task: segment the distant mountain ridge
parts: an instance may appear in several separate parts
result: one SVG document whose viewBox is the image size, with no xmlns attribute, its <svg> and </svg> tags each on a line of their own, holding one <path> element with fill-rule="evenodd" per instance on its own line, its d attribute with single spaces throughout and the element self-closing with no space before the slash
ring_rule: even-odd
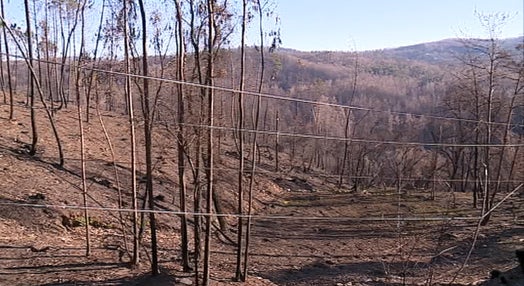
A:
<svg viewBox="0 0 524 286">
<path fill-rule="evenodd" d="M 463 55 L 469 51 L 466 43 L 481 43 L 490 40 L 484 39 L 462 39 L 454 38 L 434 42 L 430 42 L 406 46 L 395 48 L 361 52 L 365 54 L 380 54 L 385 57 L 421 61 L 431 63 L 438 63 L 451 62 L 456 60 L 458 56 Z M 508 51 L 516 51 L 516 47 L 524 43 L 524 36 L 521 37 L 509 38 L 498 40 L 502 48 Z"/>
<path fill-rule="evenodd" d="M 375 50 L 362 51 L 356 52 L 363 58 L 416 61 L 436 65 L 446 65 L 454 63 L 472 49 L 467 45 L 476 44 L 484 44 L 490 40 L 486 39 L 471 38 L 467 39 L 453 38 L 438 41 L 422 43 L 394 48 L 379 49 Z M 279 53 L 293 56 L 310 62 L 343 66 L 348 67 L 346 59 L 354 57 L 355 53 L 347 51 L 304 51 L 288 48 L 280 48 Z M 523 52 L 516 50 L 518 46 L 524 46 L 524 36 L 500 39 L 497 40 L 501 48 L 508 52 Z"/>
<path fill-rule="evenodd" d="M 440 41 L 424 43 L 396 48 L 370 51 L 354 52 L 332 51 L 302 51 L 284 48 L 279 49 L 268 57 L 269 85 L 291 96 L 313 100 L 319 100 L 346 105 L 348 104 L 386 110 L 395 110 L 418 113 L 426 113 L 433 112 L 441 100 L 448 92 L 448 88 L 453 85 L 452 75 L 464 66 L 463 59 L 469 54 L 481 55 L 485 60 L 486 54 L 480 51 L 486 51 L 490 40 L 482 39 L 446 39 Z M 524 50 L 516 48 L 523 45 L 524 37 L 497 39 L 497 47 L 514 56 L 516 61 L 522 58 Z M 257 56 L 254 48 L 251 55 L 255 64 Z M 305 115 L 309 110 L 301 110 Z"/>
</svg>

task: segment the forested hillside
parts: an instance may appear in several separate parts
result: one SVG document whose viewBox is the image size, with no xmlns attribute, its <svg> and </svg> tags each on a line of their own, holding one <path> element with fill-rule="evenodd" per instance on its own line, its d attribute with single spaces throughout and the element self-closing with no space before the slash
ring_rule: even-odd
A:
<svg viewBox="0 0 524 286">
<path fill-rule="evenodd" d="M 290 103 L 287 121 L 296 120 L 304 133 L 347 138 L 352 148 L 348 153 L 359 158 L 361 154 L 372 153 L 383 160 L 393 142 L 420 143 L 417 147 L 413 147 L 429 157 L 425 160 L 417 155 L 418 174 L 402 174 L 408 177 L 420 178 L 423 173 L 432 177 L 436 173 L 431 170 L 432 153 L 436 152 L 437 161 L 443 159 L 442 168 L 435 171 L 443 178 L 463 179 L 477 172 L 469 169 L 464 162 L 470 162 L 478 168 L 478 146 L 473 151 L 459 146 L 458 151 L 453 144 L 476 144 L 489 142 L 493 145 L 503 145 L 511 141 L 518 145 L 522 135 L 522 101 L 517 58 L 522 57 L 522 38 L 502 41 L 468 40 L 451 40 L 390 50 L 359 53 L 319 52 L 306 53 L 285 50 L 273 55 L 273 62 L 278 71 L 273 80 L 280 91 L 288 93 L 290 97 L 325 103 L 323 113 L 303 103 Z M 322 146 L 323 155 L 309 159 L 305 165 L 326 168 L 332 173 L 340 172 L 341 162 L 334 163 L 343 151 L 344 142 L 331 142 L 333 147 L 326 150 L 326 145 Z M 354 170 L 353 177 L 370 176 L 395 177 L 392 170 L 386 171 L 385 163 L 371 160 L 365 156 L 357 161 L 365 161 L 380 168 L 365 167 L 365 163 L 348 162 Z M 370 151 L 363 150 L 367 141 L 379 143 Z M 311 152 L 303 153 L 317 156 L 312 143 L 306 144 Z M 433 59 L 417 61 L 417 54 L 424 54 Z M 493 146 L 493 155 L 507 152 Z M 507 167 L 519 165 L 510 158 Z M 439 55 L 447 59 L 435 62 L 434 57 Z M 518 158 L 519 147 L 510 152 Z M 459 191 L 469 187 L 464 185 L 456 187 Z M 299 119 L 291 117 L 294 112 L 300 115 Z M 519 176 L 511 167 L 507 171 Z M 462 46 L 460 50 L 455 49 L 460 42 Z M 490 93 L 489 87 L 498 89 Z M 491 124 L 485 125 L 488 117 Z M 517 177 L 516 183 L 523 178 Z"/>
</svg>

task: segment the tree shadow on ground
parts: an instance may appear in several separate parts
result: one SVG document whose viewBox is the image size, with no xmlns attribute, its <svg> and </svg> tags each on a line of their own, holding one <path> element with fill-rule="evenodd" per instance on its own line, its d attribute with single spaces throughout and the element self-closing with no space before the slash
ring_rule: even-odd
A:
<svg viewBox="0 0 524 286">
<path fill-rule="evenodd" d="M 339 264 L 333 264 L 328 261 L 322 261 L 318 261 L 304 266 L 300 268 L 294 268 L 282 269 L 261 273 L 260 276 L 269 280 L 278 285 L 291 285 L 295 286 L 318 285 L 336 285 L 337 283 L 358 282 L 365 282 L 365 285 L 372 285 L 376 286 L 383 285 L 403 285 L 392 282 L 385 283 L 370 278 L 384 277 L 384 265 L 380 262 L 363 262 Z M 401 265 L 397 265 L 394 267 L 401 267 Z"/>
<path fill-rule="evenodd" d="M 41 204 L 44 202 L 39 199 L 33 199 L 29 197 L 27 200 L 17 200 L 0 198 L 0 218 L 13 220 L 17 221 L 20 225 L 29 229 L 38 230 L 46 230 L 55 233 L 59 233 L 64 229 L 60 222 L 61 212 L 57 210 L 43 206 L 37 208 L 28 206 L 24 206 L 24 204 Z M 42 222 L 47 222 L 46 224 L 42 224 Z"/>
<path fill-rule="evenodd" d="M 56 265 L 52 265 L 44 266 L 40 265 L 32 266 L 26 266 L 8 267 L 3 269 L 11 272 L 16 272 L 20 274 L 43 274 L 47 273 L 70 272 L 75 272 L 92 271 L 108 269 L 114 269 L 126 266 L 122 263 L 95 262 L 91 263 L 72 263 Z"/>
<path fill-rule="evenodd" d="M 424 222 L 405 222 L 400 229 L 390 225 L 397 222 L 377 221 L 368 221 L 338 220 L 334 223 L 330 222 L 330 218 L 313 220 L 297 217 L 292 219 L 290 218 L 278 220 L 266 219 L 258 219 L 254 221 L 254 225 L 253 236 L 261 238 L 282 239 L 297 239 L 322 241 L 358 238 L 397 238 L 400 232 L 404 233 L 408 232 L 412 235 L 426 235 L 428 227 Z"/>
<path fill-rule="evenodd" d="M 101 281 L 73 281 L 53 283 L 43 284 L 40 286 L 65 286 L 69 285 L 82 286 L 92 286 L 90 285 L 99 286 L 119 285 L 134 286 L 167 286 L 176 285 L 178 281 L 174 276 L 164 273 L 158 274 L 160 275 L 153 276 L 149 274 L 144 274 L 139 276 L 122 278 L 109 279 Z"/>
</svg>

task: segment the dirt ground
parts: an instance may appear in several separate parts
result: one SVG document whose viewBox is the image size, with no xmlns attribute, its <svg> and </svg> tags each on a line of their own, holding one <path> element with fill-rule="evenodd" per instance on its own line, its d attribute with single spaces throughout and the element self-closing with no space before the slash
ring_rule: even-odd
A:
<svg viewBox="0 0 524 286">
<path fill-rule="evenodd" d="M 471 194 L 440 192 L 435 200 L 430 200 L 429 192 L 422 190 L 409 190 L 399 193 L 391 189 L 374 189 L 355 193 L 335 188 L 335 180 L 294 170 L 278 173 L 270 172 L 270 167 L 262 165 L 256 180 L 254 216 L 249 265 L 249 280 L 244 284 L 233 282 L 235 263 L 235 248 L 231 243 L 215 237 L 212 244 L 212 285 L 441 285 L 476 285 L 487 279 L 491 270 L 507 271 L 518 266 L 513 251 L 524 246 L 524 208 L 522 191 L 495 211 L 490 224 L 481 228 L 467 264 L 461 269 L 475 236 L 479 211 L 471 208 Z M 167 212 L 157 216 L 159 221 L 158 245 L 162 274 L 156 277 L 148 276 L 148 234 L 144 238 L 141 268 L 132 270 L 128 267 L 123 238 L 129 239 L 129 233 L 123 234 L 119 222 L 119 212 L 91 209 L 91 256 L 85 257 L 85 241 L 81 210 L 65 206 L 82 206 L 78 135 L 74 111 L 64 111 L 57 115 L 58 129 L 63 141 L 66 162 L 63 168 L 57 167 L 55 143 L 43 113 L 39 111 L 40 146 L 36 157 L 29 156 L 30 130 L 27 108 L 16 107 L 16 121 L 7 120 L 7 105 L 0 106 L 0 245 L 0 285 L 190 285 L 192 275 L 181 272 L 180 262 L 178 218 L 168 211 L 177 211 L 177 205 L 170 202 L 177 196 L 175 148 L 158 133 L 155 138 L 155 191 L 163 198 L 156 201 L 157 208 Z M 127 151 L 128 146 L 125 117 L 107 113 L 102 117 L 114 145 L 118 181 L 99 121 L 95 117 L 86 125 L 87 173 L 89 189 L 89 205 L 95 208 L 117 208 L 118 189 L 128 198 L 129 169 Z M 234 213 L 235 159 L 226 145 L 222 151 L 217 178 L 217 191 L 221 194 L 226 212 Z M 226 235 L 235 237 L 235 219 L 229 218 L 231 225 Z"/>
</svg>

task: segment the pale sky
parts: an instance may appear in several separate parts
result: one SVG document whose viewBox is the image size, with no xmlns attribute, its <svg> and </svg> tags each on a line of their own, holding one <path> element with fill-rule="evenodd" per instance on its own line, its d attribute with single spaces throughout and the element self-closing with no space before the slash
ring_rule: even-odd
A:
<svg viewBox="0 0 524 286">
<path fill-rule="evenodd" d="M 500 38 L 523 36 L 524 26 L 524 0 L 518 0 L 269 0 L 275 3 L 276 14 L 280 20 L 280 28 L 283 47 L 306 51 L 325 50 L 367 50 L 389 48 L 441 40 L 449 38 L 464 37 L 486 38 L 487 34 L 474 11 L 483 14 L 504 13 L 509 16 L 501 30 Z M 6 0 L 6 18 L 23 25 L 23 0 Z M 165 0 L 147 0 L 146 3 L 158 6 Z M 258 42 L 257 27 L 248 37 Z M 98 13 L 93 13 L 88 17 L 94 17 L 98 22 Z M 265 19 L 269 23 L 273 23 L 273 19 Z M 170 14 L 170 10 L 163 13 Z"/>
<path fill-rule="evenodd" d="M 524 0 L 322 0 L 275 0 L 277 4 L 277 9 L 281 22 L 280 28 L 283 47 L 306 51 L 319 50 L 354 50 L 366 50 L 396 47 L 457 37 L 488 37 L 486 33 L 474 11 L 484 14 L 505 13 L 510 17 L 502 30 L 501 38 L 522 36 L 524 28 L 523 18 Z"/>
</svg>

